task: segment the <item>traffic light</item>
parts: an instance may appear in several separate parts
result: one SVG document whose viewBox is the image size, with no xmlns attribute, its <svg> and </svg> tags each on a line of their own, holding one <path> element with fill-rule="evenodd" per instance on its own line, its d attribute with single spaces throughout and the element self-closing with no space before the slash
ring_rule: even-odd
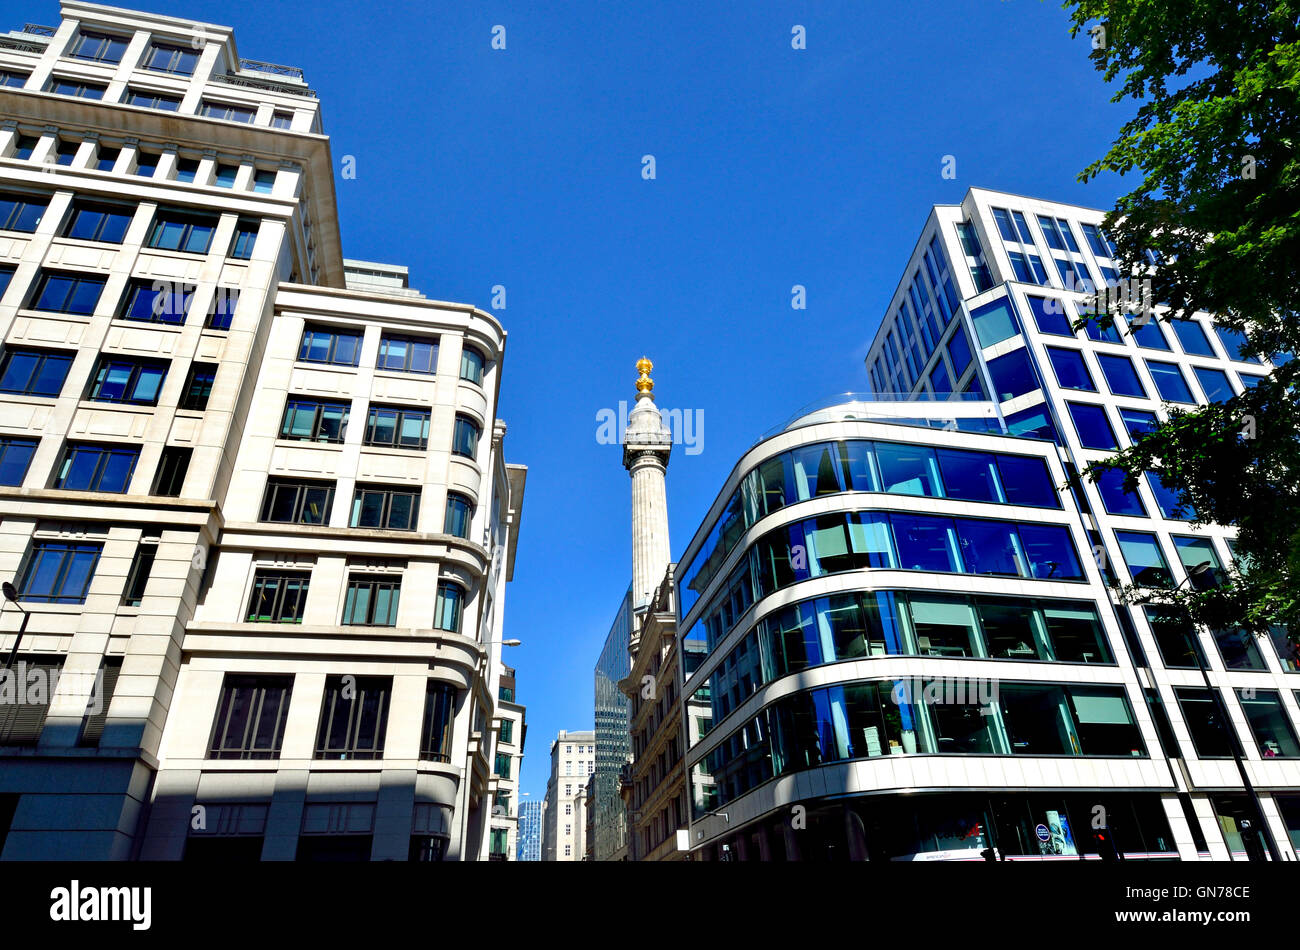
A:
<svg viewBox="0 0 1300 950">
<path fill-rule="evenodd" d="M 1093 833 L 1094 843 L 1100 859 L 1104 862 L 1113 862 L 1123 860 L 1106 830 L 1098 830 Z"/>
</svg>

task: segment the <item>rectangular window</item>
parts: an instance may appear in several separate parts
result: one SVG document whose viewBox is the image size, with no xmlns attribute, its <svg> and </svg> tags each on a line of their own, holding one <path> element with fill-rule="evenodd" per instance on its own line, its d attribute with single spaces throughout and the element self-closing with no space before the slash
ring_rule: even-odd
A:
<svg viewBox="0 0 1300 950">
<path fill-rule="evenodd" d="M 1180 536 L 1174 535 L 1172 539 L 1182 565 L 1189 574 L 1198 567 L 1202 572 L 1191 577 L 1190 583 L 1192 587 L 1203 590 L 1223 584 L 1228 579 L 1223 571 L 1222 564 L 1210 538 Z"/>
<path fill-rule="evenodd" d="M 175 178 L 178 182 L 187 183 L 195 183 L 200 166 L 199 159 L 182 158 L 178 158 L 175 171 Z"/>
<path fill-rule="evenodd" d="M 1237 628 L 1213 630 L 1212 633 L 1226 669 L 1262 671 L 1267 671 L 1268 667 L 1259 649 L 1255 635 L 1246 630 Z"/>
<path fill-rule="evenodd" d="M 118 493 L 126 492 L 140 452 L 139 448 L 133 447 L 96 444 L 74 444 L 67 448 L 53 485 L 56 489 Z"/>
<path fill-rule="evenodd" d="M 436 339 L 424 340 L 385 334 L 381 339 L 377 368 L 381 369 L 426 374 L 436 373 L 438 344 Z"/>
<path fill-rule="evenodd" d="M 1064 302 L 1057 298 L 1045 298 L 1028 295 L 1027 299 L 1036 324 L 1041 333 L 1075 338 L 1075 333 L 1067 316 Z"/>
<path fill-rule="evenodd" d="M 448 581 L 440 581 L 437 588 L 437 595 L 435 607 L 434 624 L 435 629 L 459 633 L 461 626 L 464 591 L 459 585 Z"/>
<path fill-rule="evenodd" d="M 287 401 L 279 434 L 280 439 L 334 443 L 342 443 L 345 439 L 350 407 L 349 403 L 325 401 L 290 397 Z"/>
<path fill-rule="evenodd" d="M 232 323 L 234 314 L 238 304 L 239 292 L 238 288 L 222 287 L 216 287 L 212 301 L 209 306 L 206 322 L 208 329 L 228 330 Z"/>
<path fill-rule="evenodd" d="M 1184 351 L 1189 354 L 1213 358 L 1217 356 L 1200 322 L 1193 319 L 1171 319 L 1169 322 Z"/>
<path fill-rule="evenodd" d="M 117 244 L 121 243 L 134 215 L 134 209 L 85 201 L 78 199 L 74 203 L 62 236 L 67 238 Z"/>
<path fill-rule="evenodd" d="M 200 112 L 202 116 L 247 124 L 252 122 L 256 114 L 256 108 L 232 104 L 215 102 L 204 100 L 201 105 Z"/>
<path fill-rule="evenodd" d="M 78 273 L 42 271 L 36 283 L 36 288 L 29 307 L 34 310 L 84 316 L 90 316 L 94 313 L 106 281 L 104 276 Z"/>
<path fill-rule="evenodd" d="M 156 171 L 159 160 L 159 155 L 142 151 L 137 149 L 135 153 L 135 168 L 133 174 L 140 177 L 153 177 Z"/>
<path fill-rule="evenodd" d="M 1159 588 L 1172 586 L 1172 574 L 1155 535 L 1141 532 L 1116 531 L 1116 537 L 1134 584 L 1144 587 Z"/>
<path fill-rule="evenodd" d="M 319 759 L 381 759 L 383 755 L 392 688 L 392 677 L 360 677 L 334 675 L 327 677 L 314 758 Z"/>
<path fill-rule="evenodd" d="M 137 546 L 128 574 L 121 602 L 123 606 L 140 607 L 157 553 L 158 538 L 145 536 Z"/>
<path fill-rule="evenodd" d="M 79 59 L 108 64 L 119 64 L 129 42 L 128 38 L 110 34 L 81 30 L 70 45 L 67 55 Z"/>
<path fill-rule="evenodd" d="M 0 705 L 0 745 L 34 745 L 38 742 L 51 702 L 50 690 L 29 690 Z M 61 673 L 64 658 L 57 655 L 19 654 L 14 666 L 7 675 L 19 681 L 53 683 Z M 17 702 L 19 698 L 26 701 Z"/>
<path fill-rule="evenodd" d="M 1099 258 L 1112 258 L 1114 254 L 1114 245 L 1098 226 L 1086 223 L 1081 225 L 1083 232 L 1093 254 Z"/>
<path fill-rule="evenodd" d="M 311 362 L 349 366 L 358 366 L 362 341 L 362 336 L 360 332 L 319 327 L 308 327 L 304 332 L 298 356 L 299 362 Z"/>
<path fill-rule="evenodd" d="M 404 490 L 374 486 L 358 486 L 355 493 L 350 523 L 350 527 L 372 528 L 415 531 L 417 526 L 420 498 L 420 490 Z"/>
<path fill-rule="evenodd" d="M 1047 353 L 1058 382 L 1061 388 L 1097 392 L 1094 384 L 1081 351 L 1054 347 L 1046 347 Z"/>
<path fill-rule="evenodd" d="M 475 348 L 468 346 L 463 346 L 461 356 L 460 379 L 470 382 L 476 385 L 482 385 L 485 365 L 485 357 Z"/>
<path fill-rule="evenodd" d="M 1193 371 L 1206 397 L 1207 401 L 1211 403 L 1229 401 L 1236 393 L 1223 370 L 1194 366 Z"/>
<path fill-rule="evenodd" d="M 1147 393 L 1129 357 L 1109 354 L 1095 353 L 1108 387 L 1112 394 L 1146 399 Z"/>
<path fill-rule="evenodd" d="M 1163 332 L 1160 328 L 1158 320 L 1148 316 L 1144 320 L 1140 317 L 1131 320 L 1129 326 L 1130 335 L 1139 347 L 1167 351 L 1172 350 Z"/>
<path fill-rule="evenodd" d="M 368 416 L 364 442 L 368 445 L 423 450 L 427 448 L 431 419 L 430 410 L 406 408 L 371 406 Z"/>
<path fill-rule="evenodd" d="M 1067 250 L 1061 233 L 1055 220 L 1049 217 L 1038 215 L 1037 220 L 1048 245 L 1052 250 L 1063 251 Z"/>
<path fill-rule="evenodd" d="M 1237 688 L 1238 698 L 1262 758 L 1300 757 L 1300 744 L 1297 740 L 1296 733 L 1284 708 L 1278 690 L 1258 690 L 1253 687 Z"/>
<path fill-rule="evenodd" d="M 260 225 L 260 221 L 240 220 L 236 226 L 234 238 L 229 256 L 233 259 L 247 260 L 252 258 L 254 248 Z"/>
<path fill-rule="evenodd" d="M 101 357 L 86 398 L 91 401 L 148 405 L 156 405 L 169 367 L 169 363 L 154 361 L 138 360 L 106 355 Z"/>
<path fill-rule="evenodd" d="M 271 127 L 278 129 L 291 129 L 293 118 L 293 113 L 277 111 L 272 114 Z"/>
<path fill-rule="evenodd" d="M 268 482 L 259 520 L 264 522 L 324 525 L 328 523 L 335 487 L 333 482 L 300 481 L 272 478 Z"/>
<path fill-rule="evenodd" d="M 456 693 L 455 688 L 446 683 L 428 682 L 426 693 L 419 758 L 426 761 L 450 762 L 454 724 Z"/>
<path fill-rule="evenodd" d="M 215 183 L 217 187 L 228 188 L 233 188 L 238 174 L 238 166 L 220 164 L 216 166 L 215 175 Z"/>
<path fill-rule="evenodd" d="M 1038 507 L 1061 508 L 1061 503 L 1046 465 L 1043 459 L 1023 456 L 997 455 L 997 462 L 1001 483 L 1007 503 Z"/>
<path fill-rule="evenodd" d="M 1126 409 L 1120 408 L 1119 412 L 1122 424 L 1129 435 L 1131 441 L 1135 442 L 1144 435 L 1155 430 L 1159 424 L 1155 413 L 1146 410 Z"/>
<path fill-rule="evenodd" d="M 949 359 L 952 365 L 955 379 L 959 379 L 963 376 L 971 361 L 971 352 L 969 342 L 960 323 L 948 343 Z"/>
<path fill-rule="evenodd" d="M 271 570 L 256 571 L 246 618 L 246 622 L 301 623 L 310 583 L 310 572 Z"/>
<path fill-rule="evenodd" d="M 179 409 L 191 411 L 202 411 L 206 409 L 215 381 L 215 376 L 218 368 L 216 364 L 194 363 L 191 367 L 179 405 Z"/>
<path fill-rule="evenodd" d="M 981 347 L 988 347 L 1019 334 L 1020 329 L 1009 300 L 1004 298 L 984 305 L 972 311 L 971 316 Z"/>
<path fill-rule="evenodd" d="M 165 446 L 162 451 L 158 471 L 153 488 L 152 494 L 163 497 L 180 497 L 193 451 L 192 447 Z"/>
<path fill-rule="evenodd" d="M 894 493 L 943 497 L 935 451 L 929 447 L 895 443 L 880 442 L 873 444 L 883 491 Z"/>
<path fill-rule="evenodd" d="M 1195 403 L 1194 399 L 1180 368 L 1177 364 L 1148 360 L 1146 364 L 1158 391 L 1162 399 L 1170 402 Z"/>
<path fill-rule="evenodd" d="M 20 600 L 42 603 L 83 604 L 102 549 L 102 543 L 44 541 L 38 540 L 33 542 L 16 584 Z"/>
<path fill-rule="evenodd" d="M 225 673 L 208 748 L 208 759 L 273 759 L 280 757 L 292 693 L 293 675 L 257 675 Z"/>
<path fill-rule="evenodd" d="M 1039 388 L 1038 378 L 1028 351 L 1024 346 L 990 360 L 987 364 L 994 391 L 999 400 L 1008 400 L 1033 391 Z"/>
<path fill-rule="evenodd" d="M 457 414 L 455 419 L 452 448 L 452 454 L 472 458 L 476 455 L 478 442 L 481 434 L 481 430 L 478 425 L 466 417 Z"/>
<path fill-rule="evenodd" d="M 100 679 L 95 688 L 95 700 L 98 704 L 98 712 L 94 712 L 88 707 L 84 715 L 78 745 L 82 747 L 96 747 L 101 740 L 123 661 L 123 657 L 104 657 L 100 669 Z"/>
<path fill-rule="evenodd" d="M 107 87 L 102 84 L 68 78 L 52 77 L 46 91 L 54 94 L 90 100 L 101 100 Z"/>
<path fill-rule="evenodd" d="M 1240 752 L 1240 745 L 1231 725 L 1218 692 L 1199 687 L 1176 687 L 1175 692 L 1198 758 L 1227 758 L 1233 756 L 1235 750 Z"/>
<path fill-rule="evenodd" d="M 444 524 L 444 533 L 461 538 L 468 538 L 473 512 L 473 505 L 467 497 L 450 491 L 447 496 Z"/>
<path fill-rule="evenodd" d="M 33 233 L 39 225 L 48 206 L 48 199 L 14 195 L 0 195 L 0 230 L 16 231 L 26 233 Z"/>
<path fill-rule="evenodd" d="M 178 46 L 174 46 L 155 42 L 150 45 L 142 60 L 141 65 L 145 69 L 179 75 L 192 75 L 198 59 L 198 51 Z"/>
<path fill-rule="evenodd" d="M 0 87 L 22 88 L 26 83 L 31 74 L 23 73 L 8 69 L 0 69 Z"/>
<path fill-rule="evenodd" d="M 73 164 L 80 146 L 79 141 L 71 140 L 60 137 L 56 141 L 56 145 L 53 153 L 56 165 L 68 167 Z"/>
<path fill-rule="evenodd" d="M 513 729 L 514 721 L 509 719 L 502 720 L 500 731 L 500 741 L 507 744 L 513 744 Z"/>
<path fill-rule="evenodd" d="M 32 156 L 40 140 L 39 136 L 29 135 L 18 135 L 15 139 L 13 157 L 20 160 L 29 160 Z"/>
<path fill-rule="evenodd" d="M 142 278 L 133 278 L 129 281 L 122 308 L 118 315 L 119 319 L 179 325 L 185 323 L 195 290 L 192 284 Z"/>
<path fill-rule="evenodd" d="M 0 365 L 0 392 L 43 397 L 55 397 L 59 395 L 74 357 L 73 353 L 18 349 L 7 349 Z"/>
<path fill-rule="evenodd" d="M 253 176 L 253 192 L 261 194 L 270 194 L 272 193 L 277 174 L 275 170 L 255 169 Z"/>
<path fill-rule="evenodd" d="M 1066 405 L 1083 448 L 1109 450 L 1119 447 L 1104 406 L 1083 403 L 1067 402 Z"/>
<path fill-rule="evenodd" d="M 181 102 L 180 98 L 164 94 L 135 89 L 128 89 L 125 99 L 125 103 L 146 108 L 150 108 L 162 111 L 174 112 L 178 111 Z"/>
<path fill-rule="evenodd" d="M 361 574 L 349 576 L 342 621 L 343 625 L 396 626 L 400 589 L 400 577 L 389 575 L 366 576 Z"/>
<path fill-rule="evenodd" d="M 1147 517 L 1147 512 L 1139 494 L 1124 490 L 1125 473 L 1117 469 L 1105 469 L 1096 484 L 1107 514 L 1137 517 Z"/>
<path fill-rule="evenodd" d="M 197 254 L 207 254 L 217 225 L 216 219 L 208 216 L 192 215 L 170 210 L 159 210 L 148 239 L 148 247 Z"/>
<path fill-rule="evenodd" d="M 4 435 L 0 435 L 0 485 L 11 486 L 20 486 L 24 479 L 38 444 L 38 440 Z"/>
<path fill-rule="evenodd" d="M 1214 329 L 1229 360 L 1244 362 L 1261 363 L 1259 357 L 1245 355 L 1249 345 L 1249 341 L 1243 332 L 1219 324 L 1214 324 Z"/>
<path fill-rule="evenodd" d="M 1146 472 L 1148 484 L 1164 519 L 1188 521 L 1195 519 L 1195 513 L 1191 505 L 1185 500 L 1180 492 L 1168 486 L 1157 472 Z"/>
</svg>

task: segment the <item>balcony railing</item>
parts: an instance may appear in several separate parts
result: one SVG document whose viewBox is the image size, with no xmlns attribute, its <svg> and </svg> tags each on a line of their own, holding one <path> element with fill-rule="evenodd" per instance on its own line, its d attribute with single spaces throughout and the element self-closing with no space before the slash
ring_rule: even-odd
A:
<svg viewBox="0 0 1300 950">
<path fill-rule="evenodd" d="M 265 72 L 297 79 L 305 82 L 305 78 L 301 68 L 270 63 L 248 59 L 240 59 L 238 68 L 256 71 Z"/>
<path fill-rule="evenodd" d="M 22 32 L 35 35 L 50 37 L 54 36 L 57 28 L 38 24 L 26 23 L 23 28 Z"/>
</svg>

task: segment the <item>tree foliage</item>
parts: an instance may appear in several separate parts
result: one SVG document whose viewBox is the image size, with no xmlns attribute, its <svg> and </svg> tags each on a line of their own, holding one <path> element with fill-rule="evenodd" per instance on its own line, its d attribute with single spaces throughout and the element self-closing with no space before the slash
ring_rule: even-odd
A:
<svg viewBox="0 0 1300 950">
<path fill-rule="evenodd" d="M 1073 35 L 1091 39 L 1091 59 L 1108 83 L 1119 83 L 1111 101 L 1137 104 L 1107 153 L 1079 175 L 1084 182 L 1106 171 L 1134 177 L 1138 184 L 1107 215 L 1106 226 L 1126 269 L 1155 251 L 1161 263 L 1152 275 L 1156 301 L 1168 302 L 1172 318 L 1204 312 L 1249 338 L 1246 355 L 1273 356 L 1276 367 L 1267 379 L 1222 404 L 1176 411 L 1158 429 L 1104 463 L 1090 465 L 1086 473 L 1095 480 L 1107 467 L 1123 470 L 1130 490 L 1143 471 L 1154 471 L 1194 509 L 1197 523 L 1236 524 L 1239 565 L 1225 584 L 1204 590 L 1193 584 L 1172 594 L 1125 589 L 1131 599 L 1178 602 L 1197 621 L 1216 627 L 1240 626 L 1259 631 L 1274 623 L 1287 623 L 1294 638 L 1300 630 L 1300 407 L 1297 397 L 1297 365 L 1289 355 L 1300 351 L 1300 121 L 1300 2 L 1221 3 L 1210 0 L 1086 0 L 1069 3 Z"/>
</svg>

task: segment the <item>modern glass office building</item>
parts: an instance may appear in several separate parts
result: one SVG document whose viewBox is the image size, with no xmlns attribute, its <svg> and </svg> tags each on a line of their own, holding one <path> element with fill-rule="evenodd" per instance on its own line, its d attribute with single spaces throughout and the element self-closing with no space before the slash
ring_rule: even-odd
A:
<svg viewBox="0 0 1300 950">
<path fill-rule="evenodd" d="M 622 771 L 630 759 L 629 702 L 617 685 L 630 671 L 629 647 L 633 620 L 631 587 L 621 601 L 597 664 L 594 676 L 594 705 L 596 750 L 595 769 L 595 794 L 592 819 L 594 859 L 600 861 L 625 860 L 627 848 L 627 817 L 619 786 Z"/>
<path fill-rule="evenodd" d="M 517 861 L 541 861 L 541 855 L 543 803 L 539 801 L 524 801 L 519 804 L 519 817 L 517 841 Z"/>
<path fill-rule="evenodd" d="M 989 848 L 1011 859 L 1145 858 L 1222 859 L 1263 855 L 1262 822 L 1286 855 L 1300 842 L 1299 657 L 1281 628 L 1264 641 L 1236 631 L 1194 631 L 1167 615 L 1114 602 L 1110 581 L 1172 587 L 1207 562 L 1206 583 L 1232 559 L 1232 528 L 1191 526 L 1190 515 L 1154 476 L 1128 495 L 1118 480 L 1079 484 L 1075 472 L 1147 430 L 1171 405 L 1205 403 L 1256 383 L 1271 365 L 1239 356 L 1240 339 L 1203 315 L 1185 322 L 1154 318 L 1073 330 L 1092 288 L 1119 278 L 1099 211 L 972 189 L 960 206 L 934 207 L 866 360 L 874 393 L 811 408 L 751 448 L 737 464 L 681 559 L 679 629 L 705 657 L 685 683 L 685 696 L 710 704 L 708 730 L 690 749 L 693 855 L 704 860 L 878 860 L 979 859 Z"/>
</svg>

